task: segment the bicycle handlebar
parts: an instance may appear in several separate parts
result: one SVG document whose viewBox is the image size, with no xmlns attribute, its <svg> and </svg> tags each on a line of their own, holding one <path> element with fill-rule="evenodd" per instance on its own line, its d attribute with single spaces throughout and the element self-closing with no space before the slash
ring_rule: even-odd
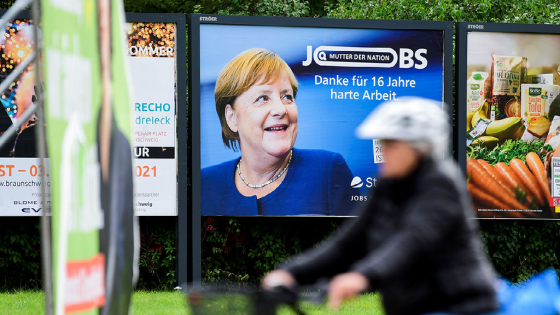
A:
<svg viewBox="0 0 560 315">
<path fill-rule="evenodd" d="M 318 305 L 325 302 L 328 284 L 320 283 L 311 286 L 298 286 L 293 288 L 289 288 L 284 286 L 278 286 L 267 289 L 257 287 L 228 285 L 218 284 L 201 287 L 193 287 L 183 286 L 183 291 L 187 296 L 187 301 L 194 315 L 205 314 L 217 314 L 217 310 L 227 314 L 235 313 L 234 309 L 239 310 L 238 313 L 260 315 L 275 315 L 279 306 L 283 305 L 287 305 L 298 315 L 306 315 L 299 306 L 299 301 L 307 301 Z"/>
</svg>

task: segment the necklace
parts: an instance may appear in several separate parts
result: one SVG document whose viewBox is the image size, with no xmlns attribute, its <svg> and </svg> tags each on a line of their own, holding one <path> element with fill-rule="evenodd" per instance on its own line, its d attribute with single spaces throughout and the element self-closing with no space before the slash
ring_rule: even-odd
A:
<svg viewBox="0 0 560 315">
<path fill-rule="evenodd" d="M 268 181 L 264 183 L 259 185 L 255 185 L 248 183 L 241 173 L 240 169 L 240 165 L 241 159 L 239 161 L 237 165 L 237 170 L 239 175 L 242 180 L 248 187 L 253 188 L 261 188 L 270 184 L 278 179 L 285 173 L 289 166 L 292 158 L 292 149 L 290 152 L 290 157 L 287 164 L 286 165 L 278 175 Z"/>
</svg>

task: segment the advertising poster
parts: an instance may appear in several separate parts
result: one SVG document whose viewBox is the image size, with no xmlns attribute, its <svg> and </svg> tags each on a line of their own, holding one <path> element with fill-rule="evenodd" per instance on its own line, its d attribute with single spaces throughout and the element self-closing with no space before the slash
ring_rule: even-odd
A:
<svg viewBox="0 0 560 315">
<path fill-rule="evenodd" d="M 98 0 L 92 7 L 89 1 L 78 1 L 71 6 L 51 1 L 41 1 L 45 81 L 45 101 L 47 128 L 47 140 L 50 159 L 52 204 L 53 277 L 54 281 L 55 314 L 128 314 L 135 270 L 135 259 L 139 246 L 133 206 L 133 175 L 131 141 L 132 127 L 132 107 L 129 99 L 128 68 L 126 64 L 126 49 L 122 27 L 124 15 L 121 1 Z"/>
<path fill-rule="evenodd" d="M 135 213 L 141 216 L 177 216 L 176 113 L 176 88 L 175 23 L 125 23 L 125 30 L 128 42 L 128 57 L 134 93 L 131 98 L 135 112 L 133 119 L 134 132 L 132 141 L 135 158 Z M 41 216 L 43 209 L 50 207 L 50 192 L 47 198 L 48 206 L 43 208 L 41 194 L 41 176 L 46 176 L 46 184 L 50 185 L 50 173 L 40 165 L 35 146 L 35 124 L 36 116 L 33 116 L 9 142 L 6 146 L 0 149 L 0 216 Z M 33 39 L 32 26 L 28 20 L 16 19 L 6 26 L 7 36 L 1 37 L 0 82 L 32 51 Z M 0 113 L 0 135 L 19 119 L 32 102 L 36 86 L 35 82 L 34 65 L 30 65 L 17 82 L 1 94 L 2 109 Z"/>
<path fill-rule="evenodd" d="M 48 166 L 41 165 L 36 148 L 35 133 L 36 115 L 34 115 L 24 123 L 16 135 L 10 139 L 6 145 L 0 149 L 0 216 L 40 216 L 45 211 L 50 212 L 50 196 L 46 196 L 47 205 L 43 205 L 41 189 L 42 181 L 41 177 L 45 177 L 45 184 L 50 185 Z M 4 80 L 20 63 L 24 61 L 34 49 L 33 27 L 29 20 L 15 19 L 6 25 L 4 36 L 0 37 L 0 82 Z M 34 100 L 36 85 L 34 65 L 32 63 L 6 91 L 1 91 L 0 98 L 0 136 L 13 124 L 16 123 Z"/>
<path fill-rule="evenodd" d="M 554 206 L 560 203 L 560 199 L 552 197 L 551 190 L 557 180 L 551 173 L 553 157 L 560 156 L 560 103 L 558 83 L 560 75 L 560 35 L 552 34 L 472 31 L 467 34 L 466 57 L 466 76 L 459 81 L 467 91 L 466 106 L 466 143 L 468 188 L 473 198 L 478 218 L 510 218 L 559 219 L 560 211 Z M 532 25 L 526 26 L 529 30 Z"/>
<path fill-rule="evenodd" d="M 130 96 L 134 107 L 132 147 L 134 147 L 135 165 L 135 211 L 137 215 L 146 216 L 177 216 L 177 179 L 176 146 L 177 139 L 176 130 L 176 67 L 175 38 L 176 28 L 174 23 L 127 23 L 128 59 L 131 71 L 131 81 L 134 93 Z"/>
<path fill-rule="evenodd" d="M 200 94 L 200 136 L 201 216 L 351 216 L 356 205 L 367 200 L 370 189 L 375 189 L 377 169 L 384 161 L 380 141 L 360 140 L 355 135 L 355 129 L 371 111 L 384 101 L 396 101 L 406 96 L 417 96 L 443 102 L 444 48 L 444 30 L 414 30 L 235 25 L 201 23 L 199 56 Z M 220 21 L 221 17 L 200 17 L 200 21 Z"/>
</svg>

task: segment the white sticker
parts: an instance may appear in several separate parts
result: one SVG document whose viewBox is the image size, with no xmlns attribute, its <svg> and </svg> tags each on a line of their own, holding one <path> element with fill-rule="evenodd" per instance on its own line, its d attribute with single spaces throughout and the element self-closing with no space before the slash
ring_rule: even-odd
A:
<svg viewBox="0 0 560 315">
<path fill-rule="evenodd" d="M 374 139 L 373 142 L 373 147 L 374 163 L 384 163 L 385 161 L 383 153 L 383 149 L 381 145 L 381 143 L 379 139 Z"/>
<path fill-rule="evenodd" d="M 552 197 L 560 197 L 560 157 L 552 157 L 552 181 L 551 185 L 552 191 Z"/>
</svg>

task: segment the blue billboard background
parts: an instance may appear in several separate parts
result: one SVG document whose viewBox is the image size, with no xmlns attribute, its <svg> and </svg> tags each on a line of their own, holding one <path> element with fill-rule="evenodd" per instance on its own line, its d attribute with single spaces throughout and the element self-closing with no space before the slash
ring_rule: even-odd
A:
<svg viewBox="0 0 560 315">
<path fill-rule="evenodd" d="M 301 149 L 321 149 L 339 153 L 343 156 L 354 175 L 364 179 L 376 176 L 380 164 L 374 163 L 373 144 L 371 140 L 362 140 L 355 137 L 355 129 L 363 120 L 382 100 L 363 99 L 364 93 L 395 93 L 397 98 L 407 96 L 419 96 L 443 102 L 443 31 L 419 30 L 388 30 L 252 26 L 203 24 L 200 28 L 201 128 L 201 169 L 240 157 L 240 153 L 225 147 L 222 141 L 220 123 L 215 109 L 214 94 L 215 82 L 222 68 L 239 53 L 252 48 L 263 48 L 274 51 L 288 63 L 299 81 L 299 90 L 296 98 L 299 131 L 295 147 Z M 370 47 L 393 48 L 398 54 L 400 49 L 405 48 L 415 51 L 425 48 L 426 68 L 399 68 L 399 62 L 391 68 L 319 66 L 315 61 L 308 66 L 301 65 L 307 58 L 307 46 L 312 46 L 314 50 L 319 46 Z M 316 84 L 316 76 L 331 78 L 337 76 L 349 79 L 349 86 Z M 415 87 L 387 87 L 389 77 L 394 79 L 415 80 Z M 359 99 L 332 99 L 332 92 L 358 92 Z M 353 76 L 369 79 L 366 86 L 352 86 Z M 373 86 L 372 77 L 378 78 L 383 77 L 384 87 Z M 369 193 L 365 184 L 360 189 L 362 195 Z"/>
</svg>

